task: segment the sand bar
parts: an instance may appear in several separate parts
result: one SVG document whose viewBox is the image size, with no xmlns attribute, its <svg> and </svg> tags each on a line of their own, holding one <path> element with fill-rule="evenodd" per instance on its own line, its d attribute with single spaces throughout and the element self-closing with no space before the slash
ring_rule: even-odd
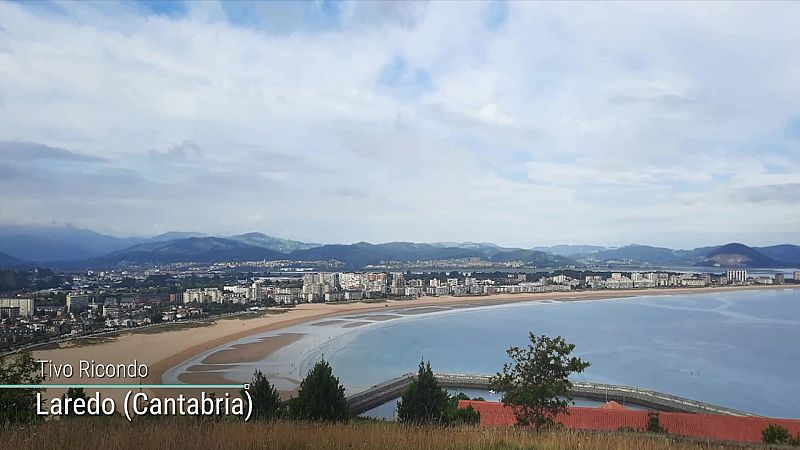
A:
<svg viewBox="0 0 800 450">
<path fill-rule="evenodd" d="M 270 336 L 262 338 L 255 342 L 240 344 L 221 350 L 214 352 L 203 359 L 202 364 L 207 365 L 229 364 L 258 361 L 268 356 L 277 350 L 286 346 L 298 340 L 305 335 L 302 333 L 286 333 L 275 336 Z"/>
</svg>

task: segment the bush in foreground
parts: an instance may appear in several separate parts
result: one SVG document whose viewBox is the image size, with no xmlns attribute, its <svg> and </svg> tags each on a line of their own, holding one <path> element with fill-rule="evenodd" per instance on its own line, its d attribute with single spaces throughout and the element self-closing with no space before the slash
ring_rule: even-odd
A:
<svg viewBox="0 0 800 450">
<path fill-rule="evenodd" d="M 796 438 L 792 438 L 788 430 L 780 425 L 771 424 L 762 430 L 762 442 L 768 444 L 779 444 L 800 446 L 800 432 Z"/>
<path fill-rule="evenodd" d="M 659 413 L 655 411 L 650 411 L 647 415 L 646 431 L 652 433 L 668 433 L 667 429 L 661 425 L 660 420 Z"/>
<path fill-rule="evenodd" d="M 30 422 L 40 418 L 36 415 L 37 393 L 44 389 L 0 389 L 0 425 Z M 16 385 L 20 384 L 39 385 L 45 380 L 39 373 L 36 363 L 29 352 L 17 353 L 13 358 L 0 357 L 0 384 L 7 385 Z"/>
</svg>

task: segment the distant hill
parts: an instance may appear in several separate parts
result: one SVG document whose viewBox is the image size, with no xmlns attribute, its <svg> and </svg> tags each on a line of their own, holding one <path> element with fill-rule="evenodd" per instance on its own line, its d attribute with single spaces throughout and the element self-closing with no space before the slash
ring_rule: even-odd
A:
<svg viewBox="0 0 800 450">
<path fill-rule="evenodd" d="M 269 249 L 285 253 L 289 253 L 294 251 L 308 249 L 321 246 L 321 244 L 311 243 L 306 243 L 292 240 L 273 237 L 259 232 L 249 233 L 227 237 L 229 239 L 234 240 L 245 244 Z"/>
<path fill-rule="evenodd" d="M 149 238 L 144 241 L 149 242 L 164 242 L 173 240 L 189 238 L 194 237 L 208 237 L 205 234 L 196 232 L 188 232 L 171 231 Z"/>
<path fill-rule="evenodd" d="M 451 248 L 483 249 L 496 249 L 501 247 L 496 244 L 488 242 L 456 242 L 448 241 L 446 242 L 440 242 L 432 243 L 430 244 L 438 247 Z"/>
<path fill-rule="evenodd" d="M 176 262 L 201 262 L 291 259 L 299 261 L 322 260 L 338 260 L 353 268 L 377 264 L 386 261 L 415 261 L 471 258 L 475 257 L 499 263 L 517 261 L 529 266 L 546 267 L 562 267 L 590 263 L 610 263 L 619 262 L 656 266 L 779 267 L 800 267 L 800 246 L 787 244 L 755 248 L 740 244 L 702 247 L 689 250 L 681 250 L 637 244 L 616 248 L 588 245 L 560 245 L 528 249 L 503 247 L 490 242 L 458 242 L 450 241 L 431 243 L 392 242 L 380 244 L 361 242 L 354 244 L 327 244 L 307 243 L 254 232 L 225 237 L 214 237 L 195 232 L 172 231 L 153 237 L 120 238 L 70 226 L 38 226 L 0 225 L 0 252 L 13 259 L 9 264 L 23 263 L 75 268 L 90 267 L 111 267 L 121 264 L 162 264 Z"/>
<path fill-rule="evenodd" d="M 499 262 L 517 261 L 542 267 L 574 264 L 572 259 L 533 250 L 515 249 L 504 249 L 496 246 L 475 248 L 440 247 L 436 245 L 401 242 L 374 244 L 363 242 L 347 245 L 341 244 L 314 246 L 301 242 L 277 239 L 258 233 L 250 233 L 233 238 L 196 237 L 159 242 L 148 242 L 81 262 L 80 266 L 93 267 L 114 267 L 120 265 L 143 264 L 165 264 L 179 262 L 200 262 L 268 260 L 289 259 L 299 261 L 326 260 L 337 260 L 351 267 L 362 267 L 388 261 L 410 261 L 435 260 L 479 257 L 485 260 Z M 284 253 L 264 246 L 271 245 L 286 248 L 308 247 Z"/>
<path fill-rule="evenodd" d="M 753 248 L 739 243 L 731 243 L 716 248 L 706 254 L 704 258 L 695 265 L 702 266 L 741 267 L 761 267 L 761 268 L 786 266 L 787 263 L 775 260 Z"/>
<path fill-rule="evenodd" d="M 779 245 L 764 247 L 756 247 L 755 249 L 766 256 L 778 261 L 786 263 L 795 267 L 800 267 L 800 246 L 796 245 L 785 244 L 783 245 Z"/>
<path fill-rule="evenodd" d="M 667 265 L 672 264 L 685 263 L 690 256 L 689 252 L 681 250 L 674 250 L 667 248 L 635 244 L 617 248 L 599 251 L 586 255 L 581 255 L 584 257 L 589 257 L 593 259 L 604 261 L 621 260 L 627 260 L 659 265 Z"/>
<path fill-rule="evenodd" d="M 334 259 L 352 266 L 362 266 L 379 263 L 383 261 L 411 261 L 437 259 L 461 258 L 475 256 L 477 252 L 471 249 L 440 247 L 429 244 L 420 244 L 404 242 L 398 242 L 379 244 L 372 244 L 364 242 L 348 245 L 340 244 L 325 245 L 309 249 L 292 252 L 290 256 L 294 259 L 301 260 L 317 260 Z"/>
<path fill-rule="evenodd" d="M 238 261 L 275 260 L 287 258 L 285 254 L 265 248 L 248 245 L 234 240 L 214 237 L 193 237 L 184 239 L 173 240 L 165 242 L 151 242 L 138 245 L 100 257 L 90 259 L 81 263 L 88 267 L 110 267 L 127 264 L 166 264 L 180 262 L 190 262 L 211 263 L 221 261 Z"/>
<path fill-rule="evenodd" d="M 70 226 L 38 226 L 16 225 L 0 225 L 0 251 L 8 253 L 18 258 L 30 261 L 45 262 L 64 260 L 78 260 L 103 255 L 144 242 L 144 238 L 120 238 Z"/>
<path fill-rule="evenodd" d="M 792 260 L 799 257 L 800 247 L 792 245 L 781 245 L 769 247 L 755 248 L 738 243 L 725 244 L 727 245 L 702 247 L 689 250 L 675 250 L 667 248 L 642 245 L 631 245 L 618 248 L 599 251 L 588 254 L 576 255 L 576 259 L 606 262 L 619 261 L 627 261 L 649 265 L 668 266 L 730 267 L 758 267 L 767 268 L 796 266 L 800 260 Z"/>
<path fill-rule="evenodd" d="M 15 267 L 23 264 L 23 261 L 19 259 L 5 253 L 0 252 L 0 267 Z"/>
<path fill-rule="evenodd" d="M 43 237 L 28 235 L 12 235 L 10 236 L 0 236 L 0 251 L 24 260 L 38 262 L 48 262 L 65 260 L 82 259 L 98 256 L 96 252 L 84 247 L 66 242 L 58 241 Z"/>
<path fill-rule="evenodd" d="M 501 250 L 487 256 L 489 261 L 506 262 L 520 261 L 527 265 L 534 265 L 538 267 L 559 267 L 577 265 L 575 260 L 566 256 L 556 255 L 536 250 L 518 249 L 513 250 Z"/>
<path fill-rule="evenodd" d="M 528 264 L 534 264 L 541 267 L 575 263 L 571 260 L 537 251 L 520 249 L 506 249 L 495 246 L 480 245 L 467 247 L 442 247 L 438 245 L 403 242 L 396 242 L 380 244 L 372 244 L 364 242 L 348 245 L 327 245 L 305 250 L 297 251 L 290 254 L 293 259 L 304 260 L 314 260 L 335 259 L 352 266 L 361 266 L 378 264 L 383 261 L 417 261 L 467 258 L 472 257 L 479 257 L 486 260 L 499 262 L 518 261 Z"/>
</svg>

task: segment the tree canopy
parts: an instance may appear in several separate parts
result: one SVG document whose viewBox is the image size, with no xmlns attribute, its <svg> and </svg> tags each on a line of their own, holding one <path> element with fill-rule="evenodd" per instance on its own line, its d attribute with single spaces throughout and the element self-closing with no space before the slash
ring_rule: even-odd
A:
<svg viewBox="0 0 800 450">
<path fill-rule="evenodd" d="M 11 423 L 18 423 L 34 421 L 39 417 L 36 413 L 37 399 L 37 393 L 45 390 L 38 388 L 29 389 L 0 389 L 0 425 Z M 39 385 L 45 380 L 40 374 L 35 361 L 29 352 L 22 352 L 9 359 L 0 356 L 0 384 L 7 385 L 26 384 Z"/>
<path fill-rule="evenodd" d="M 451 397 L 445 389 L 439 386 L 429 362 L 420 361 L 418 375 L 405 390 L 398 404 L 398 418 L 403 422 L 418 424 L 425 424 L 436 423 L 444 425 L 451 424 L 477 424 L 480 420 L 480 414 L 471 407 L 458 409 L 458 400 L 470 400 L 463 392 Z"/>
<path fill-rule="evenodd" d="M 512 362 L 504 364 L 502 371 L 492 378 L 492 385 L 494 389 L 504 392 L 502 400 L 505 405 L 513 408 L 519 425 L 532 426 L 539 431 L 555 425 L 555 417 L 560 413 L 569 413 L 567 408 L 572 402 L 570 391 L 572 384 L 568 378 L 571 374 L 583 372 L 590 364 L 570 355 L 576 346 L 568 343 L 560 336 L 553 338 L 544 335 L 538 336 L 529 332 L 530 343 L 527 348 L 511 347 L 506 351 Z"/>
<path fill-rule="evenodd" d="M 271 420 L 279 418 L 284 415 L 285 409 L 278 392 L 270 383 L 260 370 L 256 369 L 254 373 L 250 385 L 249 391 L 251 398 L 253 408 L 251 418 L 253 420 Z M 240 396 L 246 400 L 246 395 L 243 388 L 240 392 Z"/>
<path fill-rule="evenodd" d="M 344 387 L 339 383 L 339 379 L 334 376 L 331 366 L 323 357 L 311 370 L 301 383 L 297 398 L 290 400 L 290 407 L 293 417 L 303 420 L 336 422 L 349 420 L 349 406 L 346 400 Z"/>
<path fill-rule="evenodd" d="M 398 404 L 398 416 L 401 421 L 419 424 L 437 422 L 442 423 L 446 421 L 445 415 L 448 405 L 448 396 L 447 391 L 440 387 L 434 375 L 429 362 L 421 361 L 419 367 L 417 376 L 405 390 Z"/>
</svg>

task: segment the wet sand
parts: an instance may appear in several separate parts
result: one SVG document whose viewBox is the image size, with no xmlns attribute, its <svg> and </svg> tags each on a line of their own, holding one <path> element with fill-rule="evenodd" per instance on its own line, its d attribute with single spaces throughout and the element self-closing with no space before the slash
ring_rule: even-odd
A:
<svg viewBox="0 0 800 450">
<path fill-rule="evenodd" d="M 277 336 L 270 336 L 262 338 L 255 342 L 236 345 L 213 353 L 204 358 L 202 362 L 203 365 L 214 365 L 229 364 L 258 361 L 268 356 L 279 349 L 284 347 L 302 338 L 304 333 L 285 333 Z"/>
</svg>

